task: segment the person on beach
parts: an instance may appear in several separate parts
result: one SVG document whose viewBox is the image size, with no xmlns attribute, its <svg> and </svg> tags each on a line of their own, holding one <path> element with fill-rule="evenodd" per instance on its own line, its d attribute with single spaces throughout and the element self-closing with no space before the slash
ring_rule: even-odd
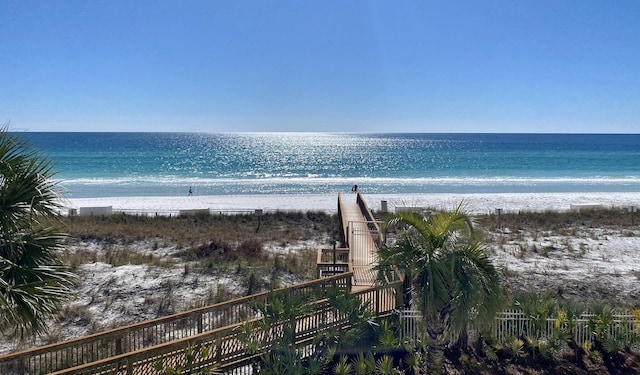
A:
<svg viewBox="0 0 640 375">
<path fill-rule="evenodd" d="M 192 196 L 193 195 L 193 191 L 191 186 L 190 185 L 188 192 L 188 196 Z"/>
<path fill-rule="evenodd" d="M 354 193 L 358 193 L 357 192 L 358 187 L 357 184 L 354 184 L 352 187 L 351 191 Z"/>
</svg>

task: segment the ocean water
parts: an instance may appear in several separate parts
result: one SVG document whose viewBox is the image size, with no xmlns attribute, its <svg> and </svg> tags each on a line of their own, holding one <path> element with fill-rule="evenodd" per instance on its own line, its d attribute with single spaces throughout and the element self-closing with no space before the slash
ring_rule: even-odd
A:
<svg viewBox="0 0 640 375">
<path fill-rule="evenodd" d="M 83 198 L 117 196 L 185 196 L 191 186 L 195 195 L 319 193 L 347 192 L 354 183 L 364 193 L 501 193 L 524 192 L 640 192 L 640 134 L 613 135 L 563 134 L 375 134 L 289 133 L 19 133 L 53 161 L 56 175 L 65 196 L 69 198 Z"/>
</svg>

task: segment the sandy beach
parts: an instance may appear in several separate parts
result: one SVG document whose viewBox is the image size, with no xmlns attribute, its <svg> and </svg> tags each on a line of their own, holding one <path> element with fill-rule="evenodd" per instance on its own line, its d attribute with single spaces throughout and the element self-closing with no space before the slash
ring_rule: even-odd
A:
<svg viewBox="0 0 640 375">
<path fill-rule="evenodd" d="M 561 211 L 571 209 L 571 205 L 600 205 L 604 207 L 617 207 L 640 206 L 640 193 L 521 193 L 499 194 L 367 194 L 363 196 L 372 210 L 381 210 L 381 201 L 386 201 L 388 210 L 393 212 L 398 207 L 428 207 L 448 210 L 463 201 L 469 213 L 480 214 L 495 212 L 496 207 L 506 212 L 556 210 Z M 332 213 L 337 211 L 337 193 L 331 194 L 279 195 L 275 194 L 251 195 L 184 196 L 180 197 L 113 197 L 70 199 L 62 203 L 70 208 L 111 206 L 115 210 L 150 212 L 169 212 L 184 209 L 207 209 L 225 211 L 240 211 L 260 209 L 267 211 L 322 211 Z M 355 196 L 346 192 L 342 194 L 344 200 Z"/>
</svg>

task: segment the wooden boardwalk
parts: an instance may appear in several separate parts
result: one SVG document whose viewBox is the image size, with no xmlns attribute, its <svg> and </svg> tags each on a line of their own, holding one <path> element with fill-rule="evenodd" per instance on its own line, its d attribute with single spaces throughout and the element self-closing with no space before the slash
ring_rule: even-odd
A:
<svg viewBox="0 0 640 375">
<path fill-rule="evenodd" d="M 356 196 L 340 199 L 340 210 L 342 217 L 343 227 L 345 231 L 344 235 L 349 249 L 349 255 L 352 268 L 354 274 L 352 287 L 354 291 L 370 288 L 374 285 L 376 276 L 374 268 L 377 263 L 377 253 L 378 245 L 374 238 L 380 238 L 379 230 L 376 223 L 371 220 L 370 213 L 360 194 Z M 364 217 L 367 212 L 369 217 Z"/>
</svg>

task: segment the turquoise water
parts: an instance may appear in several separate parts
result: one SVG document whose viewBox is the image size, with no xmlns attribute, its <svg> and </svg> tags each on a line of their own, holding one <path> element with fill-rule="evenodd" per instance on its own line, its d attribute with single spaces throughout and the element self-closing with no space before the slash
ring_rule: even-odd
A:
<svg viewBox="0 0 640 375">
<path fill-rule="evenodd" d="M 117 196 L 169 196 L 186 195 L 191 185 L 196 195 L 319 193 L 348 192 L 353 184 L 358 184 L 360 191 L 371 193 L 492 193 L 515 192 L 629 192 L 640 191 L 640 135 L 480 134 L 341 134 L 319 133 L 242 133 L 220 134 L 184 133 L 20 133 L 53 160 L 58 178 L 67 198 L 78 198 Z"/>
</svg>

